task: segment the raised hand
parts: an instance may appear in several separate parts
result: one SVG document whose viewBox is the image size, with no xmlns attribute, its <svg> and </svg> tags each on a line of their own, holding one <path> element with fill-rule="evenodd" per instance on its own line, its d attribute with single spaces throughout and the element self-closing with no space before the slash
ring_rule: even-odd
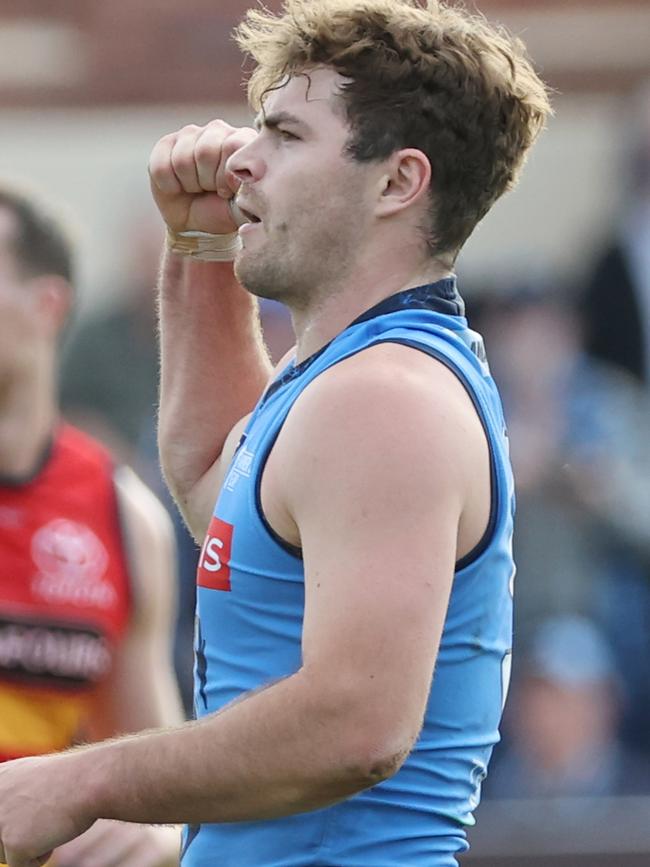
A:
<svg viewBox="0 0 650 867">
<path fill-rule="evenodd" d="M 233 233 L 237 228 L 227 203 L 238 190 L 239 180 L 225 168 L 230 156 L 257 136 L 256 131 L 250 128 L 235 128 L 221 120 L 215 120 L 202 127 L 189 125 L 160 139 L 153 148 L 149 163 L 149 172 L 153 197 L 166 224 L 173 232 L 200 231 L 216 234 Z"/>
</svg>

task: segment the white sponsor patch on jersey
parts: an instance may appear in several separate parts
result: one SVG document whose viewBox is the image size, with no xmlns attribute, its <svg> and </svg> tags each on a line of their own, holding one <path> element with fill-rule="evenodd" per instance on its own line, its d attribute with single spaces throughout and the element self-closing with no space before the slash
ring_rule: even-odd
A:
<svg viewBox="0 0 650 867">
<path fill-rule="evenodd" d="M 104 545 L 95 533 L 86 525 L 64 518 L 56 518 L 38 529 L 32 538 L 31 547 L 32 557 L 39 571 L 32 579 L 31 588 L 35 596 L 53 604 L 58 603 L 97 607 L 105 609 L 114 605 L 117 600 L 115 588 L 103 577 L 108 564 L 108 554 Z"/>
</svg>

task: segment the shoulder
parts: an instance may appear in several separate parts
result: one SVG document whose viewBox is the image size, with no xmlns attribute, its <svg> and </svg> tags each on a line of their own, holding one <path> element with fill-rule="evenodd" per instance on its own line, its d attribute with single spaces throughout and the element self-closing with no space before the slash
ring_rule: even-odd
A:
<svg viewBox="0 0 650 867">
<path fill-rule="evenodd" d="M 150 539 L 155 538 L 167 537 L 173 532 L 171 519 L 167 511 L 160 501 L 151 490 L 129 466 L 121 465 L 115 468 L 113 478 L 120 511 L 129 535 L 138 532 Z"/>
<path fill-rule="evenodd" d="M 484 459 L 485 435 L 472 401 L 457 376 L 442 363 L 415 349 L 396 344 L 381 344 L 369 348 L 337 364 L 317 377 L 298 398 L 287 419 L 277 445 L 291 462 L 314 475 L 321 466 L 327 474 L 335 465 L 349 478 L 378 471 L 383 482 L 397 484 L 401 478 L 415 486 L 437 484 L 446 479 L 455 486 L 467 484 L 474 464 Z"/>
<path fill-rule="evenodd" d="M 296 403 L 296 417 L 301 424 L 313 427 L 325 435 L 320 423 L 327 419 L 346 430 L 347 422 L 354 422 L 355 429 L 362 428 L 373 438 L 390 439 L 391 435 L 401 436 L 407 434 L 417 439 L 435 434 L 438 438 L 441 432 L 476 417 L 473 404 L 460 380 L 447 366 L 423 352 L 400 344 L 386 343 L 370 347 L 328 369 L 309 385 Z"/>
<path fill-rule="evenodd" d="M 167 511 L 155 495 L 128 466 L 118 466 L 114 474 L 114 481 L 124 538 L 127 557 L 133 582 L 136 601 L 140 600 L 145 604 L 154 588 L 158 591 L 163 587 L 172 583 L 174 564 L 174 533 L 171 519 Z"/>
</svg>

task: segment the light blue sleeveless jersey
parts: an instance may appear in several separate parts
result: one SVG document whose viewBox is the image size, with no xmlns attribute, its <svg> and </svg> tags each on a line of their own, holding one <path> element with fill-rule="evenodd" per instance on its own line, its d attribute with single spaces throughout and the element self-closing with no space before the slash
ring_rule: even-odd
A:
<svg viewBox="0 0 650 867">
<path fill-rule="evenodd" d="M 254 411 L 226 477 L 202 551 L 198 574 L 195 704 L 198 717 L 211 713 L 248 691 L 295 672 L 301 665 L 301 636 L 304 602 L 304 572 L 300 553 L 278 539 L 266 523 L 260 507 L 260 482 L 266 459 L 294 402 L 318 375 L 340 361 L 378 343 L 396 342 L 426 353 L 448 366 L 462 380 L 476 407 L 490 443 L 492 475 L 492 508 L 488 530 L 477 549 L 458 563 L 422 732 L 409 758 L 395 776 L 333 807 L 275 820 L 195 826 L 185 829 L 182 867 L 440 867 L 455 867 L 455 854 L 467 848 L 465 828 L 472 823 L 489 757 L 495 743 L 509 676 L 514 568 L 511 548 L 514 495 L 501 403 L 486 364 L 481 337 L 468 329 L 453 278 L 393 295 L 359 318 L 318 353 L 296 366 L 292 363 L 276 378 Z"/>
</svg>

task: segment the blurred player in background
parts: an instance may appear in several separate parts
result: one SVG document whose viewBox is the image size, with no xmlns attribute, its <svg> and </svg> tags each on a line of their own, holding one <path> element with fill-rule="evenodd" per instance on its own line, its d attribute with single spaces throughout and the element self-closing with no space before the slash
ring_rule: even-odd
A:
<svg viewBox="0 0 650 867">
<path fill-rule="evenodd" d="M 52 847 L 81 832 L 98 816 L 141 821 L 185 820 L 184 867 L 452 867 L 465 844 L 498 728 L 509 677 L 513 565 L 511 553 L 513 486 L 501 407 L 478 334 L 469 330 L 453 272 L 456 255 L 477 223 L 514 181 L 549 111 L 547 95 L 518 42 L 475 16 L 432 2 L 423 5 L 407 0 L 288 0 L 281 16 L 253 10 L 239 33 L 240 46 L 258 62 L 248 91 L 259 118 L 257 130 L 234 128 L 222 121 L 186 127 L 156 144 L 150 162 L 153 194 L 170 232 L 161 281 L 162 387 L 159 443 L 167 478 L 196 538 L 205 538 L 199 564 L 195 723 L 0 770 L 0 840 L 14 867 L 30 867 Z M 280 300 L 291 309 L 298 345 L 274 375 L 260 335 L 255 295 Z M 36 838 L 28 832 L 35 814 L 44 817 Z M 94 768 L 92 786 L 72 784 Z M 232 213 L 244 216 L 238 235 Z M 55 777 L 59 796 L 46 794 Z"/>
<path fill-rule="evenodd" d="M 180 721 L 179 702 L 171 667 L 169 646 L 174 587 L 172 538 L 167 514 L 147 488 L 125 467 L 116 468 L 103 446 L 60 420 L 57 404 L 57 372 L 61 337 L 73 305 L 71 248 L 63 231 L 34 201 L 7 188 L 0 188 L 0 761 L 61 750 L 80 740 L 91 740 Z M 178 863 L 178 831 L 99 821 L 81 838 L 57 851 L 52 862 L 59 867 L 110 867 L 164 867 Z"/>
</svg>

